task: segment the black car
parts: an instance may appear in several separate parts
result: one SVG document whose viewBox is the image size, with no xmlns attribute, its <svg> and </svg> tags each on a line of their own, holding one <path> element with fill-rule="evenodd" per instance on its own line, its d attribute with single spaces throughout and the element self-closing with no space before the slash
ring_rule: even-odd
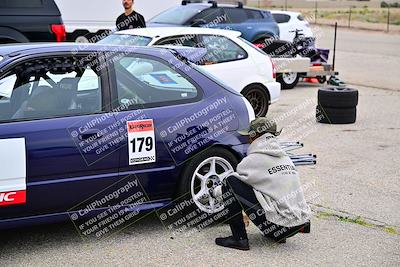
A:
<svg viewBox="0 0 400 267">
<path fill-rule="evenodd" d="M 0 44 L 9 43 L 42 42 L 56 41 L 59 42 L 65 41 L 66 36 L 65 27 L 62 20 L 61 14 L 54 0 L 0 0 Z"/>
</svg>

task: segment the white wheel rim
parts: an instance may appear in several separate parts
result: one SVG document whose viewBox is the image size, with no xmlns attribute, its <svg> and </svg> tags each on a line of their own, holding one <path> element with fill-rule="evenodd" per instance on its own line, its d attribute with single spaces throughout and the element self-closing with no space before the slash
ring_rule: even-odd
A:
<svg viewBox="0 0 400 267">
<path fill-rule="evenodd" d="M 297 74 L 292 72 L 293 73 L 284 73 L 282 76 L 283 81 L 287 84 L 291 84 L 294 83 L 297 77 Z"/>
<path fill-rule="evenodd" d="M 204 212 L 212 214 L 222 211 L 224 208 L 223 200 L 215 198 L 212 194 L 213 190 L 231 173 L 234 171 L 233 167 L 228 161 L 223 158 L 219 157 L 210 157 L 199 164 L 194 173 L 191 180 L 191 194 L 195 204 L 198 208 Z M 200 182 L 200 186 L 196 185 L 196 181 Z"/>
<path fill-rule="evenodd" d="M 89 39 L 84 36 L 80 36 L 75 39 L 75 43 L 89 43 Z"/>
</svg>

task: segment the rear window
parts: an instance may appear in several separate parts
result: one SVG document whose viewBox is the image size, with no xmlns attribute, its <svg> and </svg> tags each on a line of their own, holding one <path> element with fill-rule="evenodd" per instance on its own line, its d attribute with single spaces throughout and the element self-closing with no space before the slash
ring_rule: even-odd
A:
<svg viewBox="0 0 400 267">
<path fill-rule="evenodd" d="M 290 16 L 285 14 L 273 14 L 273 16 L 275 20 L 278 24 L 281 23 L 285 23 L 289 22 L 290 18 Z"/>
<path fill-rule="evenodd" d="M 214 35 L 200 35 L 202 46 L 207 49 L 207 53 L 204 57 L 199 64 L 205 65 L 216 64 L 226 62 L 241 60 L 247 58 L 248 56 L 245 50 L 235 43 L 226 37 L 222 36 Z"/>
<path fill-rule="evenodd" d="M 228 23 L 240 23 L 245 22 L 248 18 L 245 10 L 244 9 L 234 8 L 224 8 L 224 11 L 227 15 L 227 19 Z"/>
<path fill-rule="evenodd" d="M 262 13 L 260 11 L 256 10 L 247 9 L 245 10 L 249 19 L 263 19 Z"/>
<path fill-rule="evenodd" d="M 148 37 L 135 35 L 121 34 L 112 34 L 114 35 L 110 35 L 103 39 L 98 42 L 98 43 L 103 44 L 124 45 L 139 46 L 146 46 L 151 42 L 152 38 Z"/>
<path fill-rule="evenodd" d="M 131 108 L 135 106 L 143 107 L 172 105 L 183 102 L 185 103 L 195 101 L 199 95 L 196 86 L 175 70 L 169 66 L 159 61 L 153 59 L 143 58 L 132 55 L 126 55 L 115 62 L 114 67 L 117 84 L 118 99 L 120 104 L 130 103 Z"/>
</svg>

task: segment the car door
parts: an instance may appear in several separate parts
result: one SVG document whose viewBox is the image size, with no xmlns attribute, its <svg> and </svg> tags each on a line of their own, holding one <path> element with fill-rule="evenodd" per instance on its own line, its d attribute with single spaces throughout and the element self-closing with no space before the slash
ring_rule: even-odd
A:
<svg viewBox="0 0 400 267">
<path fill-rule="evenodd" d="M 0 109 L 3 113 L 0 117 L 0 195 L 0 219 L 64 212 L 71 209 L 77 204 L 94 195 L 118 179 L 118 146 L 106 148 L 106 142 L 102 142 L 107 135 L 106 129 L 115 122 L 115 117 L 109 115 L 109 88 L 106 73 L 99 69 L 97 60 L 86 61 L 86 56 L 77 54 L 73 58 L 67 54 L 35 57 L 6 69 L 0 80 Z M 90 57 L 96 59 L 97 55 L 95 54 Z"/>
<path fill-rule="evenodd" d="M 154 57 L 135 54 L 118 55 L 110 72 L 113 76 L 112 86 L 114 93 L 113 99 L 116 99 L 113 107 L 121 110 L 116 116 L 117 120 L 124 126 L 123 131 L 124 138 L 123 146 L 120 150 L 120 177 L 129 180 L 138 178 L 147 196 L 152 200 L 171 198 L 176 191 L 182 164 L 187 161 L 194 152 L 190 145 L 186 146 L 184 142 L 192 133 L 201 129 L 202 118 L 194 120 L 188 119 L 195 113 L 202 110 L 207 103 L 202 98 L 203 94 L 202 90 L 189 75 L 178 69 L 186 67 L 178 65 L 184 63 L 171 58 L 171 62 Z M 200 75 L 189 67 L 194 76 Z"/>
</svg>

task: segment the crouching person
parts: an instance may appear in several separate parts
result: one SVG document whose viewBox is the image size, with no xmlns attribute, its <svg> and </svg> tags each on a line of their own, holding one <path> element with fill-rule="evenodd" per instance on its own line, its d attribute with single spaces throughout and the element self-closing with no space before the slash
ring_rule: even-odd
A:
<svg viewBox="0 0 400 267">
<path fill-rule="evenodd" d="M 234 194 L 235 201 L 227 206 L 228 211 L 229 223 L 232 233 L 230 237 L 216 239 L 216 245 L 243 250 L 249 250 L 249 243 L 243 219 L 242 210 L 246 213 L 252 222 L 257 226 L 264 236 L 280 243 L 286 242 L 286 238 L 290 237 L 300 232 L 310 232 L 310 221 L 311 211 L 305 200 L 301 187 L 299 175 L 293 163 L 287 154 L 280 146 L 276 137 L 280 134 L 275 123 L 264 118 L 258 118 L 252 121 L 248 130 L 240 131 L 240 134 L 249 136 L 250 145 L 248 149 L 248 155 L 237 165 L 237 171 L 224 180 L 222 191 L 223 195 L 229 195 L 229 191 Z"/>
</svg>

